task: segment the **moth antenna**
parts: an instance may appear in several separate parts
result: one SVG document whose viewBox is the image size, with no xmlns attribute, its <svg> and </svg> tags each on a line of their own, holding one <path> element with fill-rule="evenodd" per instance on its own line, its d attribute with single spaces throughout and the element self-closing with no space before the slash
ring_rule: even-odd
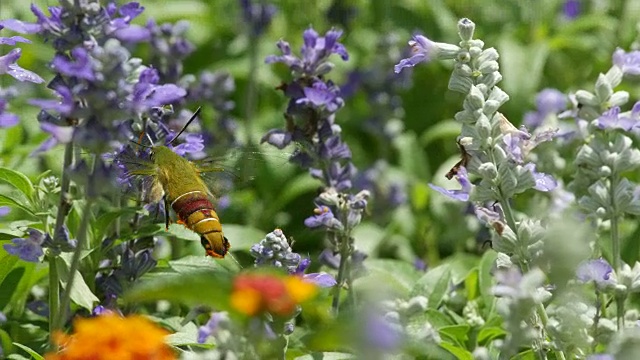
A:
<svg viewBox="0 0 640 360">
<path fill-rule="evenodd" d="M 237 264 L 240 269 L 244 269 L 243 268 L 242 266 L 232 254 L 230 251 L 229 253 L 225 254 L 227 255 Z"/>
<path fill-rule="evenodd" d="M 201 110 L 201 106 L 200 108 L 199 106 L 192 116 L 185 125 L 180 131 L 167 145 L 172 145 L 172 144 L 186 129 L 190 124 L 199 114 Z"/>
<path fill-rule="evenodd" d="M 133 140 L 128 140 L 132 143 L 137 145 L 141 147 L 148 148 L 153 148 L 153 146 L 144 145 Z"/>
<path fill-rule="evenodd" d="M 148 133 L 147 132 L 143 133 L 145 134 L 151 145 L 151 147 L 155 146 L 155 145 L 152 139 Z"/>
</svg>

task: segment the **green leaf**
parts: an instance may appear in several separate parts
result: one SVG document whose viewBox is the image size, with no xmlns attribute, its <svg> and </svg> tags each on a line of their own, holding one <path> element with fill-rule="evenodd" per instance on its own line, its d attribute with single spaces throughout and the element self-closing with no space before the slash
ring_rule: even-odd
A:
<svg viewBox="0 0 640 360">
<path fill-rule="evenodd" d="M 505 330 L 500 327 L 491 326 L 489 327 L 483 327 L 479 332 L 477 337 L 477 341 L 479 345 L 484 345 L 492 341 L 497 338 L 501 337 L 507 334 Z"/>
<path fill-rule="evenodd" d="M 537 358 L 533 350 L 527 350 L 518 354 L 511 358 L 513 360 L 534 360 Z"/>
<path fill-rule="evenodd" d="M 198 328 L 193 322 L 189 322 L 178 331 L 174 333 L 167 336 L 165 340 L 169 345 L 178 346 L 202 346 L 197 342 L 198 334 Z"/>
<path fill-rule="evenodd" d="M 30 207 L 25 204 L 21 201 L 8 196 L 0 194 L 0 205 L 8 205 L 17 207 L 21 209 L 29 214 L 33 216 L 35 216 L 33 211 L 30 208 Z"/>
<path fill-rule="evenodd" d="M 228 299 L 231 288 L 231 277 L 228 271 L 222 271 L 218 269 L 210 269 L 208 270 L 195 270 L 182 273 L 173 273 L 169 272 L 153 273 L 144 276 L 138 284 L 124 295 L 125 302 L 134 303 L 161 300 L 161 299 L 179 302 L 188 305 L 207 305 L 220 310 L 225 310 L 229 309 Z"/>
<path fill-rule="evenodd" d="M 465 280 L 465 288 L 467 291 L 467 300 L 471 300 L 475 299 L 478 295 L 478 285 L 479 281 L 478 280 L 479 276 L 478 273 L 478 269 L 476 268 L 470 273 L 469 274 Z"/>
<path fill-rule="evenodd" d="M 346 353 L 334 352 L 316 352 L 302 356 L 296 357 L 295 360 L 348 360 L 357 358 L 355 355 Z"/>
<path fill-rule="evenodd" d="M 23 350 L 33 357 L 33 359 L 38 360 L 44 360 L 44 357 L 37 353 L 37 352 L 26 346 L 16 342 L 13 342 L 13 345 Z"/>
<path fill-rule="evenodd" d="M 405 132 L 394 139 L 394 146 L 398 149 L 400 166 L 404 172 L 418 179 L 428 179 L 430 176 L 430 170 L 428 166 L 429 163 L 424 152 L 417 139 L 415 133 L 409 132 Z"/>
<path fill-rule="evenodd" d="M 437 309 L 448 289 L 451 281 L 451 268 L 449 264 L 443 264 L 430 270 L 420 278 L 411 291 L 411 296 L 415 296 L 419 295 L 426 296 L 429 300 L 428 304 L 429 308 Z"/>
<path fill-rule="evenodd" d="M 368 259 L 366 262 L 367 276 L 362 277 L 355 280 L 353 285 L 362 290 L 374 291 L 378 292 L 383 291 L 389 291 L 400 297 L 408 296 L 410 291 L 418 279 L 420 275 L 411 264 L 402 261 L 385 259 Z"/>
<path fill-rule="evenodd" d="M 446 262 L 450 264 L 451 268 L 451 279 L 453 284 L 457 285 L 463 282 L 475 268 L 480 258 L 475 255 L 463 253 L 457 253 L 447 259 Z"/>
<path fill-rule="evenodd" d="M 461 325 L 444 326 L 438 329 L 441 336 L 448 338 L 459 345 L 464 347 L 464 345 L 468 340 L 468 334 L 471 326 L 464 324 Z"/>
<path fill-rule="evenodd" d="M 441 121 L 431 126 L 420 136 L 420 140 L 421 144 L 425 147 L 429 145 L 434 141 L 441 139 L 450 139 L 455 140 L 460 133 L 461 129 L 461 124 L 453 120 L 452 119 Z"/>
<path fill-rule="evenodd" d="M 90 311 L 94 308 L 94 303 L 99 302 L 99 299 L 95 296 L 86 283 L 80 272 L 76 270 L 70 294 L 70 297 L 73 302 Z M 69 266 L 63 257 L 61 257 L 56 259 L 56 265 L 60 278 L 60 282 L 63 288 L 66 288 L 70 274 L 69 271 Z"/>
<path fill-rule="evenodd" d="M 454 344 L 445 342 L 441 342 L 439 347 L 441 347 L 448 351 L 455 356 L 459 360 L 473 360 L 473 357 L 472 353 L 465 349 L 461 348 Z"/>
<path fill-rule="evenodd" d="M 136 210 L 135 208 L 126 208 L 116 209 L 112 209 L 98 217 L 92 224 L 92 228 L 95 239 L 103 239 L 109 227 L 113 221 L 128 214 L 135 214 Z"/>
<path fill-rule="evenodd" d="M 24 276 L 26 271 L 25 267 L 19 266 L 12 269 L 6 276 L 0 284 L 0 309 L 3 309 L 10 301 L 15 292 Z"/>
<path fill-rule="evenodd" d="M 34 187 L 28 177 L 21 173 L 4 167 L 0 167 L 0 180 L 1 180 L 9 184 L 18 190 L 23 194 L 30 200 L 32 197 L 34 191 Z"/>
<path fill-rule="evenodd" d="M 485 309 L 489 309 L 483 314 L 486 316 L 492 311 L 495 298 L 491 291 L 493 284 L 492 270 L 498 255 L 495 251 L 489 250 L 484 253 L 480 261 L 478 273 L 479 277 L 478 282 L 480 295 L 482 298 L 484 303 Z"/>
<path fill-rule="evenodd" d="M 17 263 L 19 259 L 17 256 L 11 255 L 7 253 L 3 246 L 0 246 L 0 284 L 1 284 L 13 268 L 16 263 Z M 3 244 L 9 242 L 2 242 Z"/>
<path fill-rule="evenodd" d="M 365 253 L 370 254 L 375 253 L 378 247 L 382 241 L 385 237 L 385 230 L 379 226 L 373 223 L 365 222 L 356 227 L 355 228 L 352 234 L 357 248 Z"/>
<path fill-rule="evenodd" d="M 454 325 L 455 323 L 451 320 L 452 319 L 441 312 L 435 309 L 427 309 L 424 315 L 426 319 L 434 328 L 439 329 L 445 326 Z M 418 316 L 413 316 L 416 317 Z"/>
<path fill-rule="evenodd" d="M 265 237 L 266 233 L 259 229 L 247 225 L 229 224 L 222 224 L 223 230 L 226 237 L 228 238 L 231 245 L 231 250 L 234 251 L 241 250 L 248 251 L 252 245 L 257 243 Z"/>
<path fill-rule="evenodd" d="M 196 233 L 185 226 L 180 224 L 173 223 L 169 225 L 168 231 L 165 231 L 165 234 L 169 235 L 181 240 L 200 242 L 200 236 Z"/>
<path fill-rule="evenodd" d="M 224 265 L 225 261 L 221 260 L 216 260 L 209 257 L 201 256 L 188 256 L 177 260 L 169 261 L 169 267 L 177 273 L 188 274 L 206 270 L 214 270 L 229 273 L 229 269 Z"/>
</svg>

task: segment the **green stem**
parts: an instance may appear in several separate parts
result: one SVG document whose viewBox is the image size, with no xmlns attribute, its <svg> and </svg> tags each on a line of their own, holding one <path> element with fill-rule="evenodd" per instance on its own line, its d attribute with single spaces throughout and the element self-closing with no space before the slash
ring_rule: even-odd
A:
<svg viewBox="0 0 640 360">
<path fill-rule="evenodd" d="M 251 147 L 253 143 L 252 135 L 253 131 L 252 127 L 253 125 L 253 114 L 255 105 L 256 91 L 256 71 L 258 67 L 258 45 L 257 47 L 258 37 L 253 32 L 250 25 L 249 28 L 249 58 L 250 58 L 246 97 L 245 102 L 245 121 L 246 143 L 246 147 Z"/>
<path fill-rule="evenodd" d="M 334 296 L 332 302 L 332 309 L 335 314 L 339 314 L 340 298 L 340 294 L 344 284 L 348 269 L 348 263 L 350 255 L 349 246 L 349 241 L 348 237 L 343 234 L 340 240 L 340 262 L 336 281 L 337 281 L 334 292 Z"/>
<path fill-rule="evenodd" d="M 60 299 L 59 295 L 60 289 L 60 281 L 56 263 L 58 257 L 54 255 L 48 254 L 47 257 L 49 265 L 49 319 L 50 349 L 55 351 L 55 345 L 52 340 L 53 338 L 51 335 L 58 329 L 56 320 L 60 307 Z"/>
<path fill-rule="evenodd" d="M 622 265 L 620 240 L 619 231 L 619 218 L 617 212 L 617 208 L 615 200 L 615 189 L 617 186 L 617 176 L 612 175 L 610 181 L 611 211 L 613 215 L 611 218 L 611 230 L 612 252 L 613 268 L 618 275 Z M 616 305 L 617 311 L 616 318 L 618 331 L 624 327 L 624 297 L 616 295 Z"/>
<path fill-rule="evenodd" d="M 61 327 L 67 316 L 67 309 L 70 305 L 70 295 L 74 280 L 75 274 L 78 270 L 82 251 L 87 240 L 87 232 L 90 215 L 90 210 L 92 202 L 92 198 L 87 198 L 83 212 L 83 216 L 77 233 L 77 245 L 72 257 L 67 283 L 64 290 L 60 304 L 59 313 L 55 323 L 57 326 Z"/>
<path fill-rule="evenodd" d="M 59 234 L 65 222 L 66 217 L 70 210 L 72 205 L 69 199 L 70 181 L 68 170 L 73 161 L 74 146 L 72 141 L 66 144 L 63 159 L 60 198 L 59 206 L 58 206 L 55 226 L 53 232 L 54 237 Z M 51 336 L 56 330 L 60 329 L 61 325 L 58 321 L 60 317 L 60 280 L 56 262 L 58 261 L 57 256 L 49 254 L 47 257 L 49 264 L 49 333 L 51 342 Z M 51 343 L 52 349 L 55 344 Z"/>
<path fill-rule="evenodd" d="M 510 203 L 505 199 L 500 199 L 500 203 L 502 204 L 503 210 L 507 223 L 514 233 L 518 242 L 520 241 L 514 214 L 513 213 Z M 541 302 L 536 305 L 536 312 L 540 321 L 542 325 L 543 336 L 546 337 L 546 328 L 549 319 L 544 306 Z M 529 272 L 530 268 L 528 263 L 522 258 L 520 265 L 523 273 Z M 557 359 L 562 360 L 566 359 L 564 352 L 561 350 L 554 350 Z M 541 357 L 546 360 L 546 354 L 542 353 Z M 541 349 L 541 346 L 538 347 Z"/>
</svg>

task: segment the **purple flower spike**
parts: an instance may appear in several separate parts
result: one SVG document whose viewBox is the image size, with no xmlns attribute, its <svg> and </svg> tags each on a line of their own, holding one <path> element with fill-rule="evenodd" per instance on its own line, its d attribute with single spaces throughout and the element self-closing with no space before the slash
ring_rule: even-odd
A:
<svg viewBox="0 0 640 360">
<path fill-rule="evenodd" d="M 432 189 L 437 191 L 446 196 L 456 200 L 465 202 L 469 200 L 469 194 L 472 188 L 472 185 L 468 178 L 466 168 L 460 167 L 456 175 L 456 179 L 462 187 L 460 190 L 448 190 L 430 183 L 429 185 Z"/>
<path fill-rule="evenodd" d="M 557 113 L 562 111 L 566 109 L 567 105 L 567 96 L 563 93 L 556 89 L 550 88 L 546 88 L 541 91 L 537 94 L 536 100 L 537 110 L 541 113 L 546 114 Z"/>
<path fill-rule="evenodd" d="M 304 222 L 306 226 L 310 228 L 314 228 L 322 226 L 332 229 L 340 229 L 344 226 L 339 220 L 334 217 L 333 213 L 329 207 L 325 206 L 320 206 L 314 210 L 315 215 L 306 219 Z"/>
<path fill-rule="evenodd" d="M 19 33 L 26 34 L 31 34 L 39 32 L 41 30 L 41 26 L 39 24 L 31 23 L 26 23 L 22 21 L 14 19 L 6 19 L 0 21 L 0 25 L 8 29 Z"/>
<path fill-rule="evenodd" d="M 40 76 L 33 72 L 25 69 L 16 64 L 21 55 L 21 48 L 13 48 L 10 52 L 3 56 L 0 56 L 0 74 L 7 74 L 13 77 L 17 80 L 22 81 L 26 81 L 36 83 L 41 83 L 45 81 Z"/>
<path fill-rule="evenodd" d="M 290 44 L 282 40 L 276 43 L 282 54 L 281 56 L 271 55 L 265 59 L 265 63 L 269 64 L 277 62 L 281 62 L 290 67 L 292 71 L 309 75 L 321 75 L 329 71 L 331 67 L 327 66 L 327 60 L 331 54 L 338 54 L 345 62 L 349 57 L 344 45 L 336 41 L 342 36 L 342 31 L 333 29 L 328 31 L 324 37 L 320 37 L 316 31 L 309 27 L 303 34 L 304 43 L 301 50 L 301 59 L 291 54 Z"/>
<path fill-rule="evenodd" d="M 613 269 L 607 261 L 601 258 L 585 261 L 579 265 L 576 271 L 576 276 L 579 281 L 585 283 L 589 282 L 594 281 L 598 287 L 604 287 L 610 283 L 610 277 L 613 271 Z"/>
<path fill-rule="evenodd" d="M 621 68 L 623 73 L 629 75 L 640 75 L 640 51 L 634 51 L 627 53 L 623 49 L 618 48 L 614 53 L 612 58 L 613 64 Z"/>
<path fill-rule="evenodd" d="M 10 254 L 16 256 L 25 261 L 37 263 L 39 262 L 39 258 L 44 254 L 41 244 L 45 241 L 45 235 L 37 230 L 33 229 L 28 229 L 29 237 L 25 238 L 18 238 L 12 239 L 11 243 L 3 245 L 4 250 Z"/>
<path fill-rule="evenodd" d="M 185 142 L 174 147 L 173 150 L 176 153 L 181 156 L 183 156 L 186 154 L 194 154 L 199 152 L 204 149 L 204 140 L 201 134 L 189 134 L 184 137 Z"/>
<path fill-rule="evenodd" d="M 63 115 L 70 115 L 75 107 L 75 102 L 73 96 L 70 89 L 64 86 L 60 86 L 56 88 L 57 93 L 61 96 L 61 100 L 53 100 L 37 99 L 29 100 L 29 104 L 41 107 L 44 110 L 53 110 Z"/>
<path fill-rule="evenodd" d="M 20 36 L 13 36 L 11 37 L 0 37 L 0 45 L 8 45 L 12 46 L 17 45 L 15 44 L 19 42 L 26 43 L 31 43 L 31 41 L 27 39 Z"/>
<path fill-rule="evenodd" d="M 420 35 L 415 35 L 408 43 L 412 48 L 412 52 L 415 54 L 410 57 L 403 59 L 396 65 L 395 64 L 394 69 L 395 73 L 400 73 L 403 68 L 409 67 L 413 67 L 419 63 L 423 62 L 427 62 L 431 60 L 437 50 L 437 45 L 435 43 L 424 36 Z"/>
</svg>

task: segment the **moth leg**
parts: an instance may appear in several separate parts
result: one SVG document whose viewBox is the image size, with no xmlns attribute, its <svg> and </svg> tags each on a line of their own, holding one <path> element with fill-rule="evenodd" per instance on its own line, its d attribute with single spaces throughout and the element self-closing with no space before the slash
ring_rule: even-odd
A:
<svg viewBox="0 0 640 360">
<path fill-rule="evenodd" d="M 169 225 L 170 221 L 169 208 L 170 205 L 167 196 L 163 196 L 164 204 L 165 216 L 165 220 L 166 230 L 168 230 Z"/>
</svg>

